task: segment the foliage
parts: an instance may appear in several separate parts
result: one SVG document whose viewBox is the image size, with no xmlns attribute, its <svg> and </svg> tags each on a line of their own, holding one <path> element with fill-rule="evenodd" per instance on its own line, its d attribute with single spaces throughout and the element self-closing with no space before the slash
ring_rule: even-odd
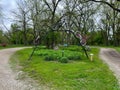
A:
<svg viewBox="0 0 120 90">
<path fill-rule="evenodd" d="M 9 43 L 13 44 L 17 44 L 15 45 L 20 44 L 24 44 L 25 42 L 29 45 L 33 44 L 33 38 L 34 38 L 33 34 L 33 30 L 31 28 L 27 28 L 26 33 L 27 31 L 26 36 L 27 39 L 24 43 L 24 36 L 23 32 L 25 32 L 21 29 L 20 25 L 19 25 L 15 23 L 11 25 L 11 30 L 9 32 L 5 32 L 5 35 L 9 41 Z"/>
<path fill-rule="evenodd" d="M 62 62 L 61 58 L 62 59 L 64 59 L 65 56 L 67 59 L 68 60 L 82 60 L 82 57 L 86 57 L 81 54 L 84 53 L 78 50 L 79 51 L 74 51 L 77 50 L 74 45 L 72 49 L 72 46 L 71 46 L 67 49 L 68 48 L 64 48 L 64 50 L 53 50 L 49 49 L 51 50 L 44 49 L 40 49 L 36 51 L 35 50 L 35 54 L 36 56 L 40 56 L 45 57 L 43 58 L 47 61 L 61 61 Z M 76 47 L 78 48 L 77 45 Z M 63 49 L 62 46 L 61 48 Z"/>
<path fill-rule="evenodd" d="M 45 60 L 48 61 L 56 61 L 57 59 L 57 55 L 51 55 L 53 54 L 45 56 Z"/>
<path fill-rule="evenodd" d="M 8 41 L 4 34 L 4 33 L 1 29 L 0 32 L 0 43 L 8 43 Z"/>
<path fill-rule="evenodd" d="M 61 39 L 60 38 L 60 33 L 58 32 L 50 32 L 48 33 L 42 37 L 44 41 L 43 43 L 46 43 L 44 44 L 48 47 L 46 48 L 51 48 L 51 45 L 53 38 L 55 38 L 54 41 L 55 46 L 56 45 L 60 43 Z M 53 37 L 53 36 L 54 36 L 55 37 Z"/>
<path fill-rule="evenodd" d="M 61 57 L 59 60 L 59 62 L 63 63 L 67 63 L 68 62 L 68 58 L 66 57 Z"/>
<path fill-rule="evenodd" d="M 11 24 L 11 29 L 6 31 L 4 36 L 8 38 L 1 39 L 1 33 L 0 36 L 0 43 L 4 41 L 8 41 L 5 39 L 8 39 L 10 43 L 15 44 L 23 44 L 25 45 L 30 44 L 28 45 L 33 44 L 34 41 L 39 34 L 40 38 L 40 41 L 39 39 L 40 44 L 46 45 L 48 47 L 46 48 L 51 48 L 53 49 L 56 45 L 61 44 L 69 44 L 71 45 L 78 44 L 78 42 L 74 37 L 69 31 L 70 29 L 74 32 L 79 31 L 83 37 L 84 35 L 89 37 L 89 40 L 87 40 L 87 44 L 90 45 L 110 45 L 119 46 L 120 44 L 120 37 L 119 39 L 120 31 L 120 13 L 115 9 L 118 9 L 120 5 L 120 2 L 119 2 L 115 0 L 109 0 L 107 1 L 103 0 L 99 1 L 93 0 L 83 0 L 85 1 L 79 0 L 22 0 L 18 0 L 17 4 L 17 8 L 18 7 L 16 11 L 13 11 L 14 16 L 14 20 L 15 22 Z M 111 7 L 115 7 L 113 9 L 107 6 L 111 5 Z M 93 3 L 95 2 L 100 2 L 98 3 Z M 68 30 L 67 32 L 64 30 Z M 62 7 L 59 6 L 63 5 L 62 6 Z"/>
<path fill-rule="evenodd" d="M 81 56 L 77 55 L 69 55 L 68 58 L 70 60 L 81 60 Z"/>
<path fill-rule="evenodd" d="M 73 45 L 71 45 L 67 47 L 60 46 L 60 49 L 64 50 L 75 51 L 80 51 L 81 53 L 82 49 L 80 46 Z"/>
<path fill-rule="evenodd" d="M 8 45 L 6 43 L 2 43 L 1 45 L 2 47 L 6 47 Z"/>
</svg>

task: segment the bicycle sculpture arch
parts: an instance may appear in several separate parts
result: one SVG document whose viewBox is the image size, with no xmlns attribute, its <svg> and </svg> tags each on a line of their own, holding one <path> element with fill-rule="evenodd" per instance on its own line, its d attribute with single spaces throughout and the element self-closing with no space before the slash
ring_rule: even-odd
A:
<svg viewBox="0 0 120 90">
<path fill-rule="evenodd" d="M 87 38 L 84 34 L 83 36 L 79 31 L 74 32 L 76 31 L 68 29 L 61 30 L 63 29 L 59 30 L 58 30 L 51 28 L 53 31 L 53 32 L 57 31 L 58 32 L 66 32 L 67 33 L 68 32 L 72 34 L 77 40 L 82 48 L 87 58 L 89 59 L 89 58 L 86 48 Z M 35 46 L 28 60 L 31 60 L 32 56 L 33 56 L 34 52 L 39 44 L 39 41 L 41 37 L 38 35 L 35 40 Z M 50 32 L 49 30 L 47 33 L 46 31 L 46 35 Z M 61 26 L 62 26 L 62 25 L 61 24 Z M 59 25 L 59 27 L 60 27 L 60 26 Z M 56 27 L 55 26 L 55 28 L 56 28 Z"/>
</svg>

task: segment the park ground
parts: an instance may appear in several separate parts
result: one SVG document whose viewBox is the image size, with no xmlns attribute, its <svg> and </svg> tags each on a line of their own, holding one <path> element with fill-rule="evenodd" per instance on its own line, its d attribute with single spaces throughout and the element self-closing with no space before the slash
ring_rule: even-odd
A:
<svg viewBox="0 0 120 90">
<path fill-rule="evenodd" d="M 64 53 L 65 56 L 71 58 L 66 54 L 74 55 L 71 57 L 77 60 L 70 60 L 66 63 L 62 63 L 57 61 L 56 60 L 52 61 L 45 60 L 46 55 L 52 54 L 61 55 L 61 50 L 63 50 L 63 48 L 60 48 L 62 49 L 57 51 L 53 50 L 48 50 L 44 48 L 39 48 L 35 53 L 30 61 L 28 61 L 28 58 L 32 51 L 32 48 L 26 48 L 28 49 L 18 48 L 6 49 L 0 50 L 0 60 L 2 60 L 2 62 L 0 62 L 1 73 L 0 74 L 1 79 L 0 80 L 3 82 L 0 82 L 0 88 L 2 88 L 2 90 L 16 90 L 17 87 L 17 90 L 54 90 L 95 90 L 99 89 L 106 90 L 119 90 L 119 77 L 120 73 L 119 68 L 120 61 L 119 60 L 120 54 L 113 49 L 106 48 L 98 49 L 100 48 L 92 48 L 90 52 L 89 50 L 89 54 L 91 53 L 95 54 L 92 62 L 86 58 L 83 54 L 79 53 L 78 53 L 80 49 L 79 50 L 77 46 L 73 46 L 68 48 L 64 48 Z M 77 56 L 78 54 L 82 56 L 79 60 L 73 57 L 74 56 L 78 57 Z M 29 77 L 31 79 L 25 79 Z M 10 60 L 10 58 L 11 54 L 12 56 Z M 116 49 L 119 51 L 119 48 Z M 100 54 L 99 55 L 99 51 L 100 49 Z M 16 51 L 18 50 L 20 50 L 20 51 Z M 23 50 L 22 50 L 19 49 L 23 49 Z M 29 85 L 29 89 L 28 88 Z"/>
</svg>

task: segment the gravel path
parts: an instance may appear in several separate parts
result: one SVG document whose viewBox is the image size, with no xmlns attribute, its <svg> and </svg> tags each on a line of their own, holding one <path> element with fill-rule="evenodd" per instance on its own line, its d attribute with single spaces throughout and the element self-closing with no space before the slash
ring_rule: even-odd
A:
<svg viewBox="0 0 120 90">
<path fill-rule="evenodd" d="M 110 69 L 111 69 L 118 80 L 118 81 L 120 85 L 120 53 L 119 53 L 113 49 L 107 48 L 101 48 L 100 53 L 100 57 L 104 62 L 108 64 Z"/>
<path fill-rule="evenodd" d="M 33 82 L 35 85 L 35 82 L 34 81 L 31 82 L 32 81 L 29 79 L 27 79 L 23 81 L 23 80 L 16 79 L 17 76 L 18 78 L 19 73 L 22 73 L 20 72 L 16 74 L 11 70 L 9 63 L 9 59 L 12 54 L 18 50 L 22 49 L 24 48 L 12 48 L 10 49 L 6 49 L 0 50 L 0 90 L 45 90 L 47 89 L 40 88 L 33 86 Z M 29 81 L 32 83 L 29 83 L 28 81 Z"/>
</svg>

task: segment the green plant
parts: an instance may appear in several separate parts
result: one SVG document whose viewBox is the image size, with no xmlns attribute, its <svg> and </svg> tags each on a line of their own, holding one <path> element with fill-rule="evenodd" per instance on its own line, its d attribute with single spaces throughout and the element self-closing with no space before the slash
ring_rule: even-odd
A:
<svg viewBox="0 0 120 90">
<path fill-rule="evenodd" d="M 50 55 L 46 56 L 45 55 L 45 60 L 48 61 L 53 61 L 54 59 L 54 57 Z"/>
<path fill-rule="evenodd" d="M 69 55 L 68 58 L 70 60 L 81 60 L 81 59 L 80 55 Z"/>
<path fill-rule="evenodd" d="M 70 60 L 81 60 L 82 59 L 81 56 L 82 55 L 80 51 L 72 51 L 68 49 L 69 50 L 63 50 L 65 51 L 61 50 L 56 50 L 58 51 L 54 50 L 48 49 L 50 50 L 46 49 L 41 49 L 36 51 L 35 51 L 34 55 L 37 56 L 44 57 L 44 60 L 49 61 L 58 61 L 63 57 L 67 57 L 69 61 Z M 76 49 L 75 46 L 74 49 Z M 71 48 L 72 48 L 72 47 L 71 46 Z M 62 53 L 61 54 L 61 52 L 62 52 Z"/>
<path fill-rule="evenodd" d="M 80 60 L 81 59 L 80 55 L 75 55 L 73 60 Z"/>
<path fill-rule="evenodd" d="M 66 57 L 61 57 L 59 60 L 59 62 L 64 63 L 68 63 L 68 58 Z"/>
<path fill-rule="evenodd" d="M 70 55 L 68 57 L 69 60 L 74 60 L 74 56 Z"/>
<path fill-rule="evenodd" d="M 47 56 L 49 54 L 47 53 L 43 53 L 41 52 L 37 54 L 40 56 Z"/>
<path fill-rule="evenodd" d="M 2 43 L 1 45 L 2 47 L 6 47 L 8 45 L 6 43 Z"/>
<path fill-rule="evenodd" d="M 73 45 L 66 47 L 59 47 L 64 50 L 75 51 L 81 51 L 82 48 L 79 46 L 71 46 Z"/>
<path fill-rule="evenodd" d="M 52 54 L 50 55 L 46 55 L 45 58 L 46 61 L 56 61 L 58 58 L 56 54 Z"/>
</svg>

